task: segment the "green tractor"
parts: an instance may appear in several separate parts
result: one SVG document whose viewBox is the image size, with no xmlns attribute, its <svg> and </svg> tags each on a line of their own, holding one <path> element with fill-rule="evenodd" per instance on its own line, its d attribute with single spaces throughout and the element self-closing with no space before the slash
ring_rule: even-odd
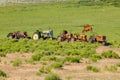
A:
<svg viewBox="0 0 120 80">
<path fill-rule="evenodd" d="M 33 34 L 32 38 L 35 40 L 37 40 L 41 38 L 44 40 L 48 39 L 49 37 L 52 41 L 53 37 L 53 30 L 49 30 L 43 31 L 36 30 Z"/>
</svg>

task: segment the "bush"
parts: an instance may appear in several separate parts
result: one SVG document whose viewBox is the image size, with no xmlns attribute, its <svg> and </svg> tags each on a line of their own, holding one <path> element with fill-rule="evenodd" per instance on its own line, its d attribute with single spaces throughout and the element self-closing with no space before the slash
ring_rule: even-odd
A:
<svg viewBox="0 0 120 80">
<path fill-rule="evenodd" d="M 56 61 L 57 62 L 63 63 L 64 65 L 65 60 L 64 56 L 63 58 L 57 58 Z"/>
<path fill-rule="evenodd" d="M 46 68 L 45 66 L 45 73 L 50 73 L 52 69 L 52 67 L 51 66 L 47 66 Z"/>
<path fill-rule="evenodd" d="M 37 73 L 37 75 L 42 75 L 40 74 L 45 73 L 45 68 L 46 67 L 42 66 Z"/>
<path fill-rule="evenodd" d="M 0 76 L 5 77 L 7 76 L 5 72 L 1 70 L 0 71 Z"/>
<path fill-rule="evenodd" d="M 120 48 L 120 42 L 118 41 L 114 41 L 116 40 L 109 42 L 113 45 L 110 45 L 110 47 L 115 47 Z"/>
<path fill-rule="evenodd" d="M 88 47 L 85 48 L 81 50 L 81 54 L 79 54 L 83 57 L 88 58 L 94 54 L 96 53 L 95 48 L 86 48 Z"/>
<path fill-rule="evenodd" d="M 0 52 L 0 56 L 2 57 L 5 57 L 6 55 L 6 53 L 2 52 Z"/>
<path fill-rule="evenodd" d="M 53 73 L 50 73 L 46 75 L 44 79 L 45 80 L 60 80 L 60 78 L 57 74 Z"/>
<path fill-rule="evenodd" d="M 48 51 L 44 50 L 43 53 L 44 56 L 48 56 L 54 54 L 54 52 L 49 50 Z"/>
<path fill-rule="evenodd" d="M 41 75 L 43 73 L 50 73 L 52 69 L 52 68 L 53 67 L 49 66 L 44 67 L 46 66 L 42 66 L 37 73 L 37 75 Z"/>
<path fill-rule="evenodd" d="M 25 62 L 28 63 L 35 64 L 33 60 L 34 59 L 26 59 Z"/>
<path fill-rule="evenodd" d="M 52 56 L 45 56 L 40 59 L 40 60 L 47 61 L 51 61 L 49 60 L 53 61 L 56 61 L 57 58 L 55 56 L 51 55 Z"/>
<path fill-rule="evenodd" d="M 85 68 L 89 71 L 98 72 L 100 71 L 100 69 L 94 66 L 89 65 Z"/>
<path fill-rule="evenodd" d="M 120 67 L 120 62 L 119 62 L 115 64 L 117 65 L 116 66 Z"/>
<path fill-rule="evenodd" d="M 72 76 L 68 76 L 67 75 L 66 80 L 72 80 Z"/>
<path fill-rule="evenodd" d="M 59 62 L 53 62 L 55 63 L 51 64 L 51 67 L 54 68 L 61 68 L 63 65 L 63 63 Z"/>
<path fill-rule="evenodd" d="M 16 67 L 20 65 L 22 63 L 20 59 L 15 59 L 11 61 L 13 64 L 13 66 L 17 66 Z"/>
<path fill-rule="evenodd" d="M 90 57 L 89 56 L 89 60 L 93 62 L 97 62 L 98 59 L 99 61 L 102 57 L 99 55 L 95 55 L 97 54 L 93 55 Z"/>
<path fill-rule="evenodd" d="M 103 56 L 105 58 L 113 58 L 118 59 L 119 57 L 120 56 L 116 53 L 112 51 L 107 51 L 105 52 L 104 52 L 100 55 Z"/>
<path fill-rule="evenodd" d="M 71 62 L 74 63 L 79 63 L 80 61 L 80 57 L 78 56 L 67 56 L 66 58 L 65 56 L 65 61 Z"/>
<path fill-rule="evenodd" d="M 47 65 L 47 62 L 45 61 L 41 61 L 39 62 L 43 65 Z"/>
<path fill-rule="evenodd" d="M 41 75 L 43 73 L 50 73 L 53 68 L 61 68 L 63 63 L 61 62 L 55 62 L 50 65 L 46 66 L 42 66 L 37 73 L 37 75 Z"/>
<path fill-rule="evenodd" d="M 113 72 L 116 72 L 117 70 L 117 66 L 116 65 L 113 65 L 109 66 L 105 66 L 105 70 Z"/>
<path fill-rule="evenodd" d="M 35 61 L 39 61 L 41 59 L 42 55 L 41 53 L 35 53 L 32 55 L 32 59 Z"/>
</svg>

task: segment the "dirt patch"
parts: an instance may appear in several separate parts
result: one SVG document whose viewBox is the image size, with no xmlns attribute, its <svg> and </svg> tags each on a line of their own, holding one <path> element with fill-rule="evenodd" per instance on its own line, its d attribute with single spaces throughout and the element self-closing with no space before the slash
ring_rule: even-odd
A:
<svg viewBox="0 0 120 80">
<path fill-rule="evenodd" d="M 7 54 L 6 57 L 2 57 L 1 60 L 0 68 L 6 72 L 8 76 L 7 80 L 42 80 L 42 77 L 37 76 L 36 74 L 39 69 L 40 65 L 41 66 L 39 63 L 33 64 L 27 64 L 25 61 L 25 60 L 30 58 L 32 54 L 33 53 L 26 53 L 22 54 L 18 53 L 9 53 L 11 54 Z M 18 59 L 22 60 L 22 64 L 20 66 L 16 67 L 11 64 L 11 61 L 14 59 Z"/>
</svg>

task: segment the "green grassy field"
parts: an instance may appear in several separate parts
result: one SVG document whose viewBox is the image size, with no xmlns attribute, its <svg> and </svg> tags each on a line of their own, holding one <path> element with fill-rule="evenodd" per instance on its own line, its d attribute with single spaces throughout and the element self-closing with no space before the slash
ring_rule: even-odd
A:
<svg viewBox="0 0 120 80">
<path fill-rule="evenodd" d="M 93 33 L 87 32 L 89 33 L 85 33 L 89 35 L 92 34 L 102 34 L 107 36 L 107 40 L 110 41 L 115 40 L 119 41 L 120 39 L 120 8 L 111 6 L 81 6 L 74 2 L 56 2 L 54 3 L 49 3 L 31 4 L 8 4 L 4 6 L 0 6 L 0 38 L 6 38 L 6 36 L 9 32 L 20 31 L 27 31 L 30 36 L 32 36 L 32 34 L 36 29 L 47 30 L 50 26 L 52 30 L 53 29 L 55 38 L 62 30 L 64 30 L 65 29 L 73 33 L 81 33 L 82 29 L 82 27 L 75 27 L 81 25 L 82 25 L 86 23 L 93 25 Z"/>
</svg>

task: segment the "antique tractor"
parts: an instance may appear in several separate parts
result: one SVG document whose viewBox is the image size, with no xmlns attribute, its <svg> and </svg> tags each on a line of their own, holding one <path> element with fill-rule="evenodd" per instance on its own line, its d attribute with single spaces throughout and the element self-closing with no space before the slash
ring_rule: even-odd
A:
<svg viewBox="0 0 120 80">
<path fill-rule="evenodd" d="M 43 31 L 36 30 L 36 32 L 34 32 L 32 38 L 35 40 L 39 40 L 37 39 L 43 38 L 43 40 L 50 38 L 52 41 L 53 37 L 53 30 L 49 30 Z"/>
<path fill-rule="evenodd" d="M 7 35 L 7 38 L 12 38 L 10 39 L 16 38 L 17 39 L 26 38 L 30 39 L 31 37 L 28 36 L 27 32 L 15 31 L 17 32 L 12 32 Z"/>
<path fill-rule="evenodd" d="M 89 37 L 89 42 L 91 43 L 98 42 L 102 44 L 104 47 L 106 44 L 106 36 L 100 35 L 95 35 L 97 36 L 94 35 Z"/>
<path fill-rule="evenodd" d="M 73 40 L 73 34 L 69 33 L 68 32 L 67 30 L 63 30 L 62 33 L 61 32 L 59 36 L 58 34 L 57 40 L 60 42 L 65 41 L 69 42 Z"/>
</svg>

